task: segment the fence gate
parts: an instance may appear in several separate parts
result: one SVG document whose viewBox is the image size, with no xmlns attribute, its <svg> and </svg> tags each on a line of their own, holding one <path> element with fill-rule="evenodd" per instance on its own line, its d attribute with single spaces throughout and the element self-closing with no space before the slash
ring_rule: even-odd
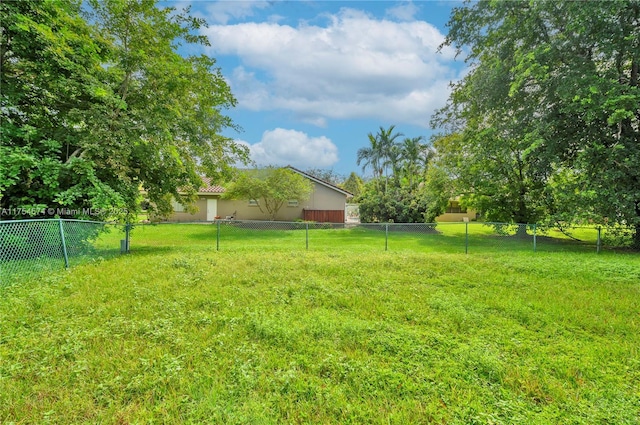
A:
<svg viewBox="0 0 640 425">
<path fill-rule="evenodd" d="M 345 210 L 311 210 L 303 209 L 303 219 L 306 221 L 312 221 L 324 223 L 345 223 Z"/>
</svg>

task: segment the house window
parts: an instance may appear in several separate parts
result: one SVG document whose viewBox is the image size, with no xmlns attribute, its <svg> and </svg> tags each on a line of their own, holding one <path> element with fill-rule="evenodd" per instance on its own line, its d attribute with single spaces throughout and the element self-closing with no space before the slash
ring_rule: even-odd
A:
<svg viewBox="0 0 640 425">
<path fill-rule="evenodd" d="M 250 199 L 248 202 L 248 205 L 251 206 L 258 206 L 258 201 L 254 199 Z"/>
<path fill-rule="evenodd" d="M 288 207 L 298 207 L 298 200 L 289 200 L 288 203 Z"/>
<path fill-rule="evenodd" d="M 467 209 L 465 208 L 460 206 L 458 202 L 454 201 L 450 201 L 446 209 L 446 213 L 467 213 Z"/>
<path fill-rule="evenodd" d="M 185 212 L 185 209 L 183 205 L 179 203 L 175 200 L 172 200 L 172 205 L 173 211 L 177 213 L 184 212 Z"/>
</svg>

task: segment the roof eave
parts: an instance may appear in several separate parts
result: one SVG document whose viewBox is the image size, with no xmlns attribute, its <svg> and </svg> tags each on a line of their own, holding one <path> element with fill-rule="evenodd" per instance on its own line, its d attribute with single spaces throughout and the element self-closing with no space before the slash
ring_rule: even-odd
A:
<svg viewBox="0 0 640 425">
<path fill-rule="evenodd" d="M 353 194 L 332 184 L 317 178 L 309 174 L 297 169 L 290 165 L 284 167 L 289 169 L 315 182 L 335 191 L 344 194 L 347 198 L 355 196 Z"/>
</svg>

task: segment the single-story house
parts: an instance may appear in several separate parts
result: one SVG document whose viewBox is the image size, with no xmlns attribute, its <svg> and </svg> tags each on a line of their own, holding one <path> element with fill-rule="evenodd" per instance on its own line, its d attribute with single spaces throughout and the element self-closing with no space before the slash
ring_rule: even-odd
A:
<svg viewBox="0 0 640 425">
<path fill-rule="evenodd" d="M 477 211 L 463 207 L 460 204 L 459 198 L 449 200 L 449 203 L 444 213 L 436 218 L 436 222 L 456 222 L 473 221 L 477 219 L 478 215 Z"/>
<path fill-rule="evenodd" d="M 310 180 L 313 185 L 313 190 L 308 200 L 291 200 L 282 207 L 277 215 L 277 220 L 284 221 L 294 221 L 300 219 L 321 222 L 329 222 L 344 223 L 346 219 L 347 200 L 354 195 L 336 186 L 288 165 L 289 169 Z M 205 185 L 197 193 L 199 198 L 196 204 L 198 211 L 192 214 L 185 211 L 184 207 L 177 202 L 173 202 L 174 212 L 166 221 L 179 222 L 213 221 L 217 219 L 223 219 L 232 218 L 238 220 L 268 220 L 268 216 L 262 213 L 254 200 L 236 200 L 222 199 L 221 197 L 225 190 L 222 186 L 212 185 L 209 179 L 203 178 Z"/>
</svg>

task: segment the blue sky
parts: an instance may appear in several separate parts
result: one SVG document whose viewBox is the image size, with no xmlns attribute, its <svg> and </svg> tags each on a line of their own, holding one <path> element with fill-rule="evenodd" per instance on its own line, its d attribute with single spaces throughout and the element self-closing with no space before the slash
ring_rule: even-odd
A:
<svg viewBox="0 0 640 425">
<path fill-rule="evenodd" d="M 259 165 L 291 165 L 304 170 L 311 168 L 331 169 L 346 176 L 352 171 L 363 172 L 356 164 L 357 150 L 368 145 L 367 133 L 392 125 L 407 137 L 429 136 L 434 132 L 429 126 L 430 115 L 447 101 L 450 83 L 464 74 L 464 64 L 451 49 L 436 51 L 444 38 L 450 11 L 460 2 L 426 1 L 187 1 L 177 3 L 178 7 L 192 4 L 192 14 L 205 18 L 210 26 L 201 32 L 209 37 L 212 46 L 204 52 L 215 58 L 238 101 L 237 107 L 226 112 L 244 131 L 225 131 L 226 135 L 250 146 L 252 159 Z"/>
</svg>

